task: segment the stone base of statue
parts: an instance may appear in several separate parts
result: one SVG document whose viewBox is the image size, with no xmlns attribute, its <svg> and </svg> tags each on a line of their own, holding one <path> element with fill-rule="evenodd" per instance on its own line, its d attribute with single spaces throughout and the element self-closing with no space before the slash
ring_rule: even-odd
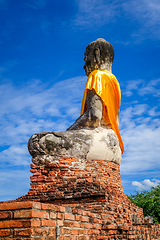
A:
<svg viewBox="0 0 160 240">
<path fill-rule="evenodd" d="M 98 128 L 88 129 L 73 130 L 69 131 L 41 133 L 35 134 L 31 137 L 29 141 L 28 146 L 29 151 L 32 156 L 32 162 L 37 165 L 47 165 L 53 162 L 53 159 L 61 157 L 78 158 L 82 162 L 81 167 L 85 169 L 85 160 L 93 160 L 91 159 L 105 160 L 116 163 L 120 164 L 122 159 L 122 155 L 118 139 L 114 131 L 110 128 L 96 127 Z"/>
</svg>

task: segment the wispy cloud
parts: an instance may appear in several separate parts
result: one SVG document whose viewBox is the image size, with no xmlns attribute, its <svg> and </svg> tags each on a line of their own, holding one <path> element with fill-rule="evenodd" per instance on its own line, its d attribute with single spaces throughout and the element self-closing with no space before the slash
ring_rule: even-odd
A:
<svg viewBox="0 0 160 240">
<path fill-rule="evenodd" d="M 51 24 L 49 21 L 42 21 L 41 24 L 41 28 L 43 31 L 47 31 L 49 28 Z"/>
<path fill-rule="evenodd" d="M 115 0 L 112 2 L 108 2 L 106 3 L 105 4 L 103 0 L 98 1 L 98 2 L 95 0 L 80 0 L 82 1 L 77 0 L 76 2 L 77 2 L 79 10 L 74 21 L 74 24 L 77 26 L 82 26 L 87 28 L 90 27 L 101 26 L 105 24 L 107 22 L 113 21 L 117 13 L 117 2 L 119 2 Z"/>
<path fill-rule="evenodd" d="M 141 31 L 136 34 L 139 35 L 143 32 L 146 33 L 146 30 L 151 32 L 156 36 L 157 34 L 159 38 L 160 30 L 159 31 L 160 22 L 160 7 L 159 0 L 144 0 L 140 1 L 136 0 L 134 0 L 130 2 L 124 2 L 123 6 L 126 13 L 130 16 L 134 17 L 141 25 Z"/>
<path fill-rule="evenodd" d="M 137 187 L 139 191 L 140 190 L 150 190 L 151 187 L 155 187 L 160 184 L 160 180 L 154 179 L 152 181 L 148 179 L 143 180 L 142 182 L 134 181 L 133 180 L 132 185 Z"/>
<path fill-rule="evenodd" d="M 135 24 L 137 21 L 137 26 L 135 30 L 131 33 L 131 37 L 138 43 L 142 43 L 143 40 L 148 39 L 160 39 L 160 7 L 159 0 L 144 0 L 140 1 L 136 0 L 135 0 L 128 2 L 129 1 L 124 1 L 123 5 L 123 9 L 126 15 L 126 16 L 129 20 L 131 19 L 135 21 Z"/>
<path fill-rule="evenodd" d="M 160 118 L 159 120 L 160 112 L 160 107 L 159 103 L 160 99 L 159 94 L 158 95 L 160 88 L 159 79 L 157 80 L 152 80 L 147 83 L 143 80 L 137 81 L 133 81 L 129 82 L 126 86 L 126 92 L 124 89 L 123 93 L 126 93 L 127 98 L 131 95 L 136 95 L 136 101 L 129 102 L 126 106 L 121 112 L 121 124 L 122 134 L 125 145 L 125 152 L 124 154 L 121 168 L 124 175 L 141 173 L 144 171 L 159 169 L 160 167 L 160 160 L 158 152 L 160 151 L 160 143 L 159 139 L 160 129 Z M 130 95 L 128 95 L 128 91 L 130 91 Z"/>
<path fill-rule="evenodd" d="M 28 192 L 29 186 L 29 177 L 30 175 L 29 170 L 28 168 L 24 169 L 16 170 L 18 169 L 11 169 L 7 168 L 9 169 L 4 169 L 0 170 L 0 187 L 1 191 L 0 192 L 0 201 L 10 200 L 14 200 L 14 199 L 26 194 Z"/>
<path fill-rule="evenodd" d="M 43 8 L 46 4 L 47 0 L 30 0 L 28 4 L 29 7 L 36 9 Z"/>
<path fill-rule="evenodd" d="M 160 94 L 159 90 L 160 88 L 160 78 L 156 79 L 148 81 L 148 82 L 141 79 L 139 80 L 132 80 L 128 81 L 124 90 L 123 89 L 123 94 L 124 94 L 128 97 L 132 96 L 135 92 L 134 91 L 141 96 L 148 95 L 152 94 L 152 96 L 157 97 L 159 98 Z"/>
<path fill-rule="evenodd" d="M 81 0 L 82 1 L 77 0 L 78 8 L 79 10 L 75 18 L 73 23 L 77 26 L 85 28 L 93 28 L 102 26 L 108 24 L 112 22 L 115 24 L 120 23 L 122 18 L 125 18 L 126 23 L 125 28 L 129 29 L 128 38 L 130 34 L 130 39 L 136 43 L 140 43 L 147 38 L 160 38 L 160 7 L 159 0 L 144 0 L 140 1 L 136 0 L 130 1 L 123 0 L 119 1 L 115 0 L 111 1 Z M 125 43 L 124 41 L 123 44 L 128 44 L 128 39 Z M 131 28 L 134 21 L 134 29 Z"/>
<path fill-rule="evenodd" d="M 27 142 L 30 136 L 36 132 L 64 130 L 79 116 L 81 100 L 86 79 L 86 77 L 78 77 L 59 82 L 51 86 L 44 85 L 39 81 L 35 79 L 28 83 L 25 83 L 25 86 L 16 87 L 11 83 L 0 85 L 0 99 L 2 108 L 0 114 L 1 117 L 0 124 L 1 137 L 0 142 L 2 150 L 1 154 L 1 164 L 18 165 L 24 165 L 28 164 L 30 160 L 27 148 Z"/>
</svg>

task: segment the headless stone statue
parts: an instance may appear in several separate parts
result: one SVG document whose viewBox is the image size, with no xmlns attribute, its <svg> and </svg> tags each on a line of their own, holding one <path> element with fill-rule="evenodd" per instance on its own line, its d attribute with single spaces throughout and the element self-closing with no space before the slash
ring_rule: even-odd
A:
<svg viewBox="0 0 160 240">
<path fill-rule="evenodd" d="M 111 44 L 103 39 L 98 39 L 91 43 L 86 47 L 85 56 L 85 63 L 84 68 L 88 78 L 82 103 L 81 115 L 66 131 L 58 132 L 41 133 L 35 134 L 31 137 L 28 144 L 28 148 L 31 155 L 33 163 L 42 165 L 51 163 L 53 158 L 57 158 L 62 156 L 78 158 L 85 162 L 85 159 L 101 159 L 118 163 L 121 164 L 122 154 L 124 149 L 122 140 L 118 129 L 119 119 L 120 93 L 119 85 L 115 77 L 111 72 L 111 69 L 114 56 L 114 50 Z"/>
</svg>

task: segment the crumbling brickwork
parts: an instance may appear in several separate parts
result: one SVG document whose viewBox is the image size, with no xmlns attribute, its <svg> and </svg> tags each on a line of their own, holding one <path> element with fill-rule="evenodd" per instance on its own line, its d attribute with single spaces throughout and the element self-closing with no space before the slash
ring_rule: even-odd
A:
<svg viewBox="0 0 160 240">
<path fill-rule="evenodd" d="M 27 240 L 79 240 L 122 239 L 141 239 L 146 240 L 153 239 L 160 239 L 160 226 L 157 224 L 148 224 L 144 225 L 140 224 L 131 226 L 123 225 L 121 228 L 113 224 L 110 224 L 106 221 L 102 219 L 102 215 L 97 213 L 93 213 L 89 211 L 85 211 L 80 209 L 75 209 L 74 207 L 64 206 L 60 206 L 52 204 L 43 203 L 30 201 L 20 202 L 16 202 L 8 202 L 0 203 L 0 239 L 7 240 L 18 240 L 22 239 Z"/>
<path fill-rule="evenodd" d="M 86 160 L 83 162 L 82 160 L 74 158 L 69 158 L 59 157 L 61 158 L 52 160 L 52 164 L 43 166 L 38 166 L 34 164 L 31 164 L 31 172 L 34 174 L 31 178 L 31 188 L 26 196 L 22 197 L 25 199 L 36 199 L 39 201 L 52 201 L 56 199 L 85 198 L 85 197 L 106 195 L 106 191 L 116 191 L 116 194 L 120 195 L 124 195 L 123 188 L 121 183 L 121 179 L 119 165 L 115 163 L 101 160 Z"/>
<path fill-rule="evenodd" d="M 160 239 L 160 225 L 154 224 L 144 223 L 143 210 L 132 203 L 123 192 L 121 181 L 119 165 L 111 162 L 99 160 L 89 160 L 84 162 L 78 159 L 61 157 L 60 159 L 54 159 L 52 164 L 45 166 L 38 166 L 31 163 L 31 171 L 33 175 L 31 178 L 31 187 L 27 195 L 23 196 L 16 200 L 0 203 L 0 239 L 11 240 L 20 239 L 29 240 L 33 239 L 46 240 L 69 240 L 120 239 L 134 239 L 155 240 Z"/>
</svg>

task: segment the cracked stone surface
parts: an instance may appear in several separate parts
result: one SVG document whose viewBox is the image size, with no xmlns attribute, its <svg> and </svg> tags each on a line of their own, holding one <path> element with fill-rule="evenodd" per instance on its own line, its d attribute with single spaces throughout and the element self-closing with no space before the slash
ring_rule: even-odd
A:
<svg viewBox="0 0 160 240">
<path fill-rule="evenodd" d="M 40 165 L 48 164 L 52 163 L 52 160 L 60 157 L 64 157 L 77 158 L 82 160 L 82 166 L 84 163 L 85 159 L 89 160 L 90 159 L 97 159 L 111 161 L 120 164 L 122 159 L 122 155 L 118 140 L 116 135 L 112 129 L 102 128 L 104 127 L 100 127 L 93 129 L 84 129 L 67 131 L 55 132 L 42 133 L 34 134 L 29 140 L 28 147 L 29 151 L 32 156 L 33 163 Z"/>
</svg>

